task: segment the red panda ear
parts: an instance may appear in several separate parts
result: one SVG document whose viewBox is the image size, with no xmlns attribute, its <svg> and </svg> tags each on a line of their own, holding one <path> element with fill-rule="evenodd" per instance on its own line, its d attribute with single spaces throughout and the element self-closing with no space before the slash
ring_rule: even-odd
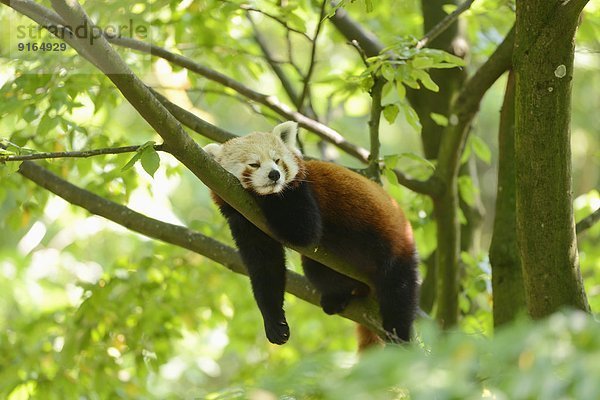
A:
<svg viewBox="0 0 600 400">
<path fill-rule="evenodd" d="M 211 143 L 203 147 L 203 150 L 214 159 L 217 159 L 220 155 L 222 151 L 221 145 L 216 143 Z"/>
<path fill-rule="evenodd" d="M 277 136 L 280 137 L 283 142 L 289 147 L 296 150 L 296 140 L 298 129 L 298 124 L 294 121 L 288 121 L 278 125 L 274 127 L 272 133 Z"/>
</svg>

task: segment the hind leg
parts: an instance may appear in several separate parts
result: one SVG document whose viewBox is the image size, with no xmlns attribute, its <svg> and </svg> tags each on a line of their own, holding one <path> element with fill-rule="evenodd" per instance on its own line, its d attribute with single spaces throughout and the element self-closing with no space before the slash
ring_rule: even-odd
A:
<svg viewBox="0 0 600 400">
<path fill-rule="evenodd" d="M 304 256 L 302 256 L 302 264 L 305 275 L 310 282 L 318 289 L 321 294 L 321 306 L 326 314 L 336 314 L 342 312 L 353 297 L 360 297 L 368 295 L 369 289 L 367 285 L 342 274 L 318 262 Z"/>
<path fill-rule="evenodd" d="M 417 276 L 417 263 L 416 256 L 411 255 L 406 257 L 397 257 L 381 263 L 374 280 L 377 298 L 379 302 L 382 319 L 383 327 L 387 334 L 387 340 L 391 342 L 409 342 L 412 324 L 416 315 L 418 287 Z"/>
</svg>

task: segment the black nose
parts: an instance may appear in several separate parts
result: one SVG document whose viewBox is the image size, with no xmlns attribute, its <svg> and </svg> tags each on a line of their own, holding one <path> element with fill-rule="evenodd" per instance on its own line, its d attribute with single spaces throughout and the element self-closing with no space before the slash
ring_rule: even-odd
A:
<svg viewBox="0 0 600 400">
<path fill-rule="evenodd" d="M 280 172 L 276 170 L 272 170 L 268 175 L 268 178 L 273 181 L 277 181 L 280 177 Z"/>
</svg>

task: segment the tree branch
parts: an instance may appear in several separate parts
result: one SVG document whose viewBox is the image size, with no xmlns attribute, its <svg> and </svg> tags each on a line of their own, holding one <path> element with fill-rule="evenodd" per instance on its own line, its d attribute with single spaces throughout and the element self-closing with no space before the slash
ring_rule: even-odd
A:
<svg viewBox="0 0 600 400">
<path fill-rule="evenodd" d="M 367 56 L 368 57 L 378 56 L 385 47 L 374 34 L 366 30 L 349 16 L 346 10 L 342 8 L 338 8 L 330 20 L 336 28 L 349 42 L 356 41 Z"/>
<path fill-rule="evenodd" d="M 584 232 L 600 221 L 600 208 L 598 208 L 598 209 L 588 216 L 579 221 L 576 225 L 576 232 L 578 235 Z"/>
<path fill-rule="evenodd" d="M 479 109 L 481 101 L 486 92 L 499 77 L 511 67 L 514 39 L 514 27 L 489 58 L 465 84 L 452 106 L 451 115 L 455 115 L 458 119 L 457 123 L 451 126 L 448 133 L 444 134 L 439 152 L 437 173 L 441 176 L 457 175 L 459 162 L 468 133 L 468 128 Z"/>
<path fill-rule="evenodd" d="M 381 184 L 380 176 L 379 155 L 380 146 L 379 133 L 382 105 L 382 91 L 386 80 L 381 76 L 379 77 L 374 77 L 374 82 L 370 92 L 372 100 L 371 105 L 371 111 L 369 123 L 370 145 L 370 156 L 369 165 L 367 169 L 368 176 Z"/>
<path fill-rule="evenodd" d="M 0 162 L 9 162 L 46 159 L 63 158 L 86 158 L 100 155 L 119 154 L 135 152 L 142 146 L 124 146 L 126 147 L 106 148 L 82 151 L 60 152 L 44 152 L 22 155 L 8 155 L 6 156 L 0 155 Z M 164 151 L 163 145 L 159 144 L 152 146 L 156 151 Z"/>
<path fill-rule="evenodd" d="M 475 0 L 466 0 L 460 5 L 450 14 L 449 14 L 431 29 L 419 40 L 415 46 L 416 49 L 421 49 L 425 47 L 432 41 L 449 28 L 458 18 L 461 14 L 469 9 L 474 1 Z"/>
<path fill-rule="evenodd" d="M 316 134 L 324 140 L 332 144 L 363 162 L 368 162 L 368 150 L 355 145 L 347 141 L 341 134 L 327 126 L 297 111 L 296 112 L 273 96 L 260 93 L 227 76 L 216 71 L 196 63 L 188 58 L 172 53 L 167 50 L 154 45 L 127 38 L 115 38 L 110 40 L 114 44 L 154 55 L 164 59 L 232 89 L 251 100 L 252 100 L 267 107 L 284 118 L 298 122 L 300 126 Z"/>
<path fill-rule="evenodd" d="M 224 142 L 237 136 L 217 126 L 213 125 L 187 110 L 177 105 L 169 100 L 164 96 L 153 89 L 149 88 L 152 93 L 160 102 L 179 122 L 196 132 L 209 139 L 219 142 Z"/>
<path fill-rule="evenodd" d="M 304 79 L 304 83 L 302 91 L 300 96 L 296 105 L 299 110 L 302 110 L 306 98 L 309 92 L 310 88 L 310 82 L 316 63 L 316 58 L 317 44 L 318 38 L 322 28 L 324 20 L 326 7 L 328 0 L 322 0 L 320 12 L 319 19 L 314 36 L 312 40 L 312 45 L 310 59 L 309 64 L 309 68 Z"/>
<path fill-rule="evenodd" d="M 268 64 L 280 81 L 284 90 L 293 104 L 297 104 L 298 102 L 299 96 L 291 81 L 279 64 L 275 62 L 273 57 L 268 47 L 267 42 L 249 14 L 248 19 L 253 29 L 255 41 L 259 46 Z"/>
<path fill-rule="evenodd" d="M 240 9 L 247 11 L 256 12 L 265 16 L 269 18 L 283 26 L 287 31 L 293 32 L 299 34 L 306 39 L 310 41 L 311 39 L 306 33 L 291 27 L 287 23 L 287 22 L 276 16 L 259 9 L 257 9 L 246 4 L 240 4 Z M 235 3 L 230 2 L 234 5 Z"/>
<path fill-rule="evenodd" d="M 74 185 L 64 180 L 32 162 L 23 162 L 18 170 L 20 174 L 70 203 L 83 208 L 93 214 L 101 216 L 130 230 L 152 238 L 184 248 L 206 257 L 224 266 L 233 272 L 248 276 L 239 254 L 236 250 L 216 240 L 184 227 L 168 223 L 151 218 Z M 373 317 L 378 315 L 375 302 L 372 298 L 368 298 L 352 302 L 341 316 L 372 328 L 379 332 L 382 331 L 379 321 Z M 312 285 L 303 276 L 287 269 L 286 291 L 291 294 L 314 305 L 319 306 L 319 295 Z"/>
</svg>

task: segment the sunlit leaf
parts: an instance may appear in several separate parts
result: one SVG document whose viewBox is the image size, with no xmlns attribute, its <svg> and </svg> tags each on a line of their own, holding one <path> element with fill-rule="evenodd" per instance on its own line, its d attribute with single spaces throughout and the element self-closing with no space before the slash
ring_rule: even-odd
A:
<svg viewBox="0 0 600 400">
<path fill-rule="evenodd" d="M 153 147 L 146 147 L 141 153 L 141 164 L 144 169 L 150 176 L 154 177 L 154 173 L 157 171 L 160 164 L 160 158 L 156 151 Z"/>
<path fill-rule="evenodd" d="M 399 112 L 399 109 L 397 105 L 393 104 L 387 104 L 383 109 L 383 114 L 385 118 L 389 124 L 393 124 L 394 123 Z"/>
</svg>

